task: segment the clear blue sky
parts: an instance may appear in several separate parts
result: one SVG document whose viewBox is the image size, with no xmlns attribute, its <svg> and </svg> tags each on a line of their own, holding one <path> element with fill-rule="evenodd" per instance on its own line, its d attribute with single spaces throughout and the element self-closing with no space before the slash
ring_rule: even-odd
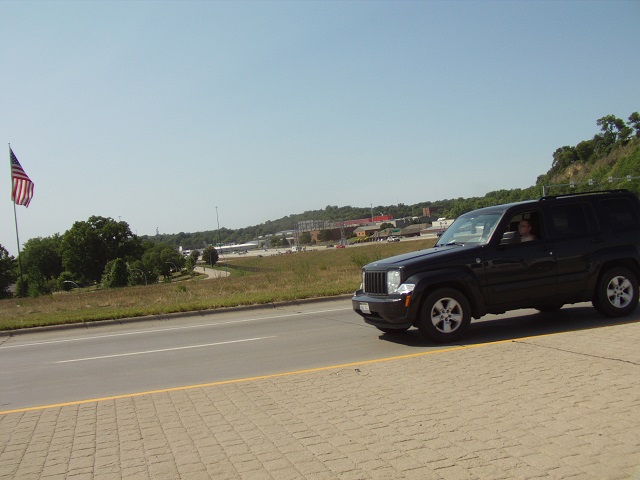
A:
<svg viewBox="0 0 640 480">
<path fill-rule="evenodd" d="M 550 168 L 555 148 L 576 144 L 598 133 L 597 119 L 610 113 L 624 119 L 640 108 L 640 60 L 637 47 L 640 1 L 230 1 L 0 1 L 0 142 L 5 144 L 5 181 L 0 182 L 0 243 L 14 256 L 17 252 L 11 196 L 8 143 L 35 184 L 35 195 L 29 207 L 16 206 L 21 241 L 65 232 L 75 223 L 96 215 L 125 220 L 138 235 L 216 230 L 219 218 L 220 227 L 239 228 L 330 205 L 364 207 L 484 195 L 491 190 L 528 187 Z"/>
</svg>

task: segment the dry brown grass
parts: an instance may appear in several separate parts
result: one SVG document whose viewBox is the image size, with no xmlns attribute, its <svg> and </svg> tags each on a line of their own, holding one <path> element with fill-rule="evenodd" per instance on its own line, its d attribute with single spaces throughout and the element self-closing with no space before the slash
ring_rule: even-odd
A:
<svg viewBox="0 0 640 480">
<path fill-rule="evenodd" d="M 229 261 L 231 276 L 219 279 L 196 279 L 186 282 L 158 284 L 154 285 L 92 291 L 77 290 L 34 298 L 15 298 L 0 301 L 0 331 L 47 325 L 63 324 L 212 309 L 244 305 L 263 304 L 299 299 L 330 296 L 353 292 L 359 286 L 361 266 L 377 259 L 433 246 L 434 240 L 417 240 L 390 244 L 380 243 L 344 249 L 331 249 L 286 255 L 236 258 Z"/>
</svg>

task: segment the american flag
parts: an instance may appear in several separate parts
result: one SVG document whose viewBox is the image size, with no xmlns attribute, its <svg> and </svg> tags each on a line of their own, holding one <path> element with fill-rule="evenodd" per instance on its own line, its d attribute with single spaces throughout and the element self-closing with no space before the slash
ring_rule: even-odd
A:
<svg viewBox="0 0 640 480">
<path fill-rule="evenodd" d="M 12 174 L 12 199 L 15 204 L 28 206 L 33 196 L 34 190 L 34 184 L 27 175 L 23 169 L 14 153 L 10 147 L 11 176 Z"/>
</svg>

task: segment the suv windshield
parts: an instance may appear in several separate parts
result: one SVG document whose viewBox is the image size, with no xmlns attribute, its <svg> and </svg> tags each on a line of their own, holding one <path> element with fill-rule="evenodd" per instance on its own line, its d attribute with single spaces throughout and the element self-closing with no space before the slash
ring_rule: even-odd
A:
<svg viewBox="0 0 640 480">
<path fill-rule="evenodd" d="M 502 214 L 501 212 L 489 212 L 485 213 L 471 212 L 461 216 L 453 222 L 451 226 L 443 233 L 436 245 L 437 246 L 456 244 L 487 244 L 491 235 Z"/>
</svg>

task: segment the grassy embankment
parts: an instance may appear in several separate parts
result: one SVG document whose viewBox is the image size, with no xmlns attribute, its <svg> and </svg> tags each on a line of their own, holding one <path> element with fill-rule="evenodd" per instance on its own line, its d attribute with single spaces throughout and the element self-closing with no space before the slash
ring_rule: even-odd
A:
<svg viewBox="0 0 640 480">
<path fill-rule="evenodd" d="M 375 260 L 432 246 L 435 240 L 428 239 L 394 243 L 378 243 L 343 249 L 330 249 L 285 255 L 257 257 L 232 257 L 229 261 L 231 275 L 227 278 L 215 279 L 196 278 L 190 281 L 163 283 L 154 285 L 91 291 L 82 289 L 34 298 L 17 298 L 0 300 L 0 330 L 10 330 L 40 326 L 126 318 L 131 317 L 203 310 L 248 305 L 254 305 L 308 298 L 323 297 L 351 293 L 360 285 L 360 266 Z"/>
</svg>

